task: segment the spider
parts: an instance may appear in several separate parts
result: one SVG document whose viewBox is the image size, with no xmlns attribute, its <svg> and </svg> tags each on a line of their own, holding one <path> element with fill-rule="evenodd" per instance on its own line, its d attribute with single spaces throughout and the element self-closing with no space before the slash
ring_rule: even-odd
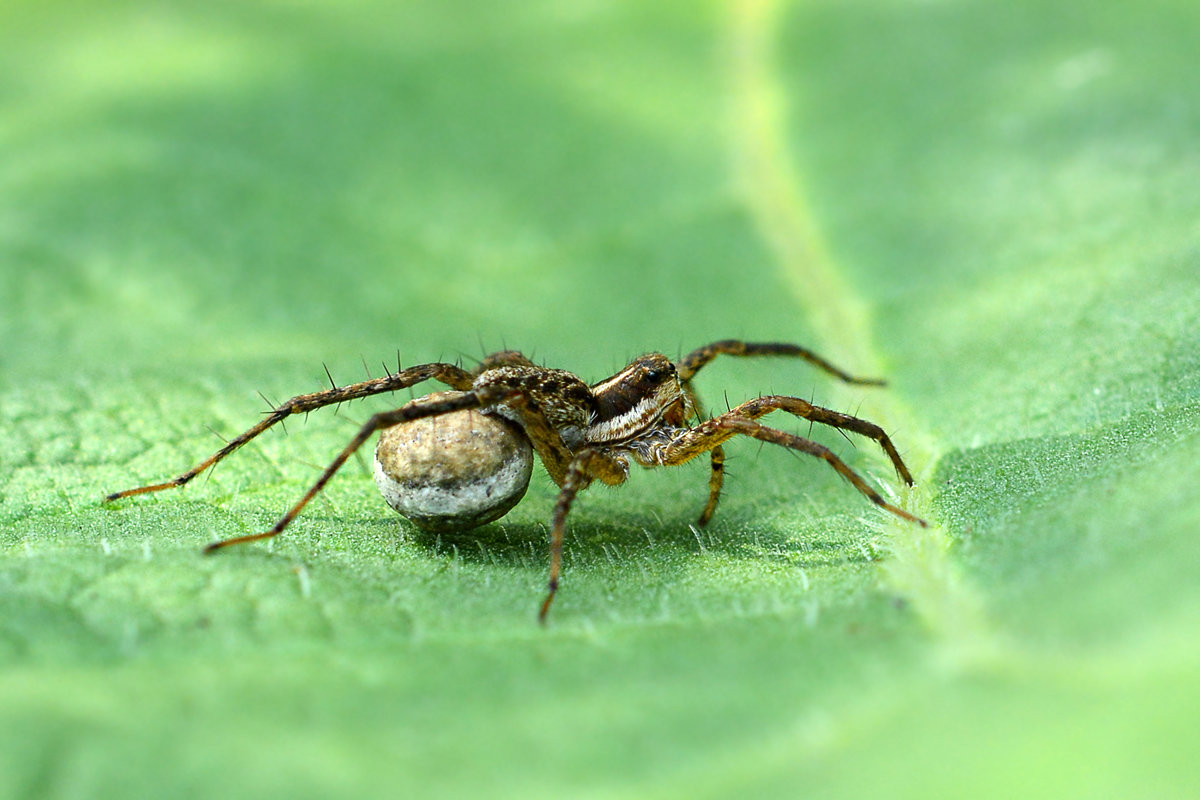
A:
<svg viewBox="0 0 1200 800">
<path fill-rule="evenodd" d="M 559 491 L 551 522 L 548 591 L 537 616 L 544 622 L 559 589 L 566 520 L 577 494 L 597 480 L 613 487 L 627 480 L 631 461 L 647 468 L 679 465 L 707 452 L 710 456 L 709 497 L 697 523 L 706 526 L 717 507 L 724 479 L 724 442 L 739 434 L 821 458 L 877 506 L 902 519 L 924 526 L 927 522 L 890 503 L 828 448 L 809 439 L 766 426 L 757 420 L 776 410 L 876 440 L 891 461 L 900 479 L 911 486 L 914 480 L 888 435 L 876 424 L 786 395 L 761 396 L 714 417 L 705 418 L 691 379 L 717 356 L 788 356 L 802 359 L 849 384 L 881 386 L 884 381 L 853 377 L 804 347 L 786 343 L 721 340 L 695 350 L 676 363 L 658 352 L 640 356 L 616 374 L 591 386 L 571 372 L 539 366 L 515 350 L 490 354 L 472 371 L 444 362 L 418 365 L 377 378 L 291 398 L 205 460 L 169 481 L 109 494 L 106 501 L 182 486 L 285 418 L 333 404 L 409 387 L 433 378 L 455 390 L 413 400 L 400 408 L 374 414 L 304 495 L 269 531 L 212 542 L 205 552 L 279 535 L 355 452 L 376 432 L 412 420 L 478 408 L 514 420 L 523 430 Z"/>
</svg>

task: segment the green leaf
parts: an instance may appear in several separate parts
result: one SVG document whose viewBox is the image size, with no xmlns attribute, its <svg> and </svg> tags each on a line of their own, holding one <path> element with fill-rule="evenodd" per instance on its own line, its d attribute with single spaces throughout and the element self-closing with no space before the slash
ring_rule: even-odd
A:
<svg viewBox="0 0 1200 800">
<path fill-rule="evenodd" d="M 560 3 L 94 3 L 7 3 L 0 11 L 0 771 L 12 796 L 970 796 L 1195 796 L 1200 612 L 1200 325 L 1200 97 L 1193 65 L 1200 13 L 1194 3 L 894 2 Z M 534 622 L 547 575 L 546 528 L 557 490 L 540 471 L 525 501 L 499 523 L 455 537 L 421 534 L 379 500 L 363 453 L 278 540 L 202 557 L 203 544 L 272 526 L 371 413 L 408 398 L 381 398 L 315 413 L 261 438 L 185 489 L 103 504 L 105 493 L 178 475 L 258 419 L 264 404 L 307 391 L 383 368 L 512 348 L 598 381 L 642 351 L 681 352 L 729 336 L 805 343 L 854 373 L 888 378 L 889 388 L 845 387 L 787 359 L 717 360 L 697 380 L 712 409 L 764 393 L 791 393 L 883 423 L 919 479 L 903 491 L 876 447 L 815 429 L 812 434 L 932 526 L 925 530 L 881 514 L 821 462 L 735 440 L 722 507 L 708 529 L 690 529 L 706 498 L 706 464 L 635 474 L 624 488 L 585 492 L 571 516 L 563 586 L 546 629 Z"/>
</svg>

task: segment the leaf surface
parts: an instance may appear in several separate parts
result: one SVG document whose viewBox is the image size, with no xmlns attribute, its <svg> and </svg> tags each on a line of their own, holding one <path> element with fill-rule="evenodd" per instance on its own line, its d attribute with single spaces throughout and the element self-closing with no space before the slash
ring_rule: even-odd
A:
<svg viewBox="0 0 1200 800">
<path fill-rule="evenodd" d="M 15 796 L 687 796 L 996 796 L 1194 796 L 1200 612 L 1200 501 L 1200 158 L 1194 3 L 831 3 L 213 4 L 152 7 L 107 0 L 86 7 L 12 2 L 0 12 L 0 769 Z M 872 444 L 812 433 L 933 526 L 927 531 L 886 518 L 821 463 L 743 441 L 729 444 L 731 478 L 712 526 L 690 529 L 706 498 L 706 464 L 635 475 L 624 488 L 586 492 L 572 516 L 563 588 L 546 630 L 533 621 L 547 572 L 545 533 L 556 490 L 540 471 L 525 501 L 499 523 L 460 536 L 427 536 L 399 521 L 377 496 L 364 452 L 277 541 L 202 557 L 204 543 L 269 528 L 372 412 L 408 399 L 381 398 L 289 421 L 185 489 L 104 505 L 105 493 L 180 473 L 258 419 L 264 404 L 321 387 L 327 366 L 340 383 L 404 365 L 512 348 L 598 381 L 644 350 L 677 354 L 726 337 L 804 342 L 852 372 L 888 378 L 888 389 L 840 386 L 788 360 L 717 360 L 697 381 L 712 410 L 765 393 L 795 394 L 885 424 L 919 479 L 903 491 Z M 804 423 L 771 421 L 806 436 Z"/>
</svg>

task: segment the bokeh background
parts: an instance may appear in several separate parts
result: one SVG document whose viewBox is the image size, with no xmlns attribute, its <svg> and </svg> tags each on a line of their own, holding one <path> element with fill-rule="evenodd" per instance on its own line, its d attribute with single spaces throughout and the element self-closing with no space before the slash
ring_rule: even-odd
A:
<svg viewBox="0 0 1200 800">
<path fill-rule="evenodd" d="M 9 1 L 0 6 L 0 794 L 7 796 L 736 796 L 1195 797 L 1196 708 L 1200 706 L 1200 501 L 1200 90 L 1194 71 L 1200 7 L 1184 1 L 607 2 L 55 2 Z M 898 501 L 935 522 L 928 532 L 885 518 L 822 464 L 745 441 L 729 445 L 731 474 L 717 519 L 703 532 L 689 527 L 706 498 L 707 465 L 634 475 L 627 487 L 587 492 L 572 517 L 563 587 L 547 629 L 537 627 L 554 486 L 539 470 L 525 502 L 498 523 L 460 536 L 430 536 L 403 524 L 377 497 L 364 453 L 278 541 L 201 558 L 203 543 L 270 527 L 368 415 L 408 396 L 326 410 L 264 437 L 183 491 L 103 505 L 104 493 L 173 476 L 258 419 L 264 402 L 359 378 L 393 364 L 474 358 L 506 346 L 597 381 L 648 349 L 675 355 L 724 337 L 804 342 L 855 373 L 887 377 L 888 389 L 845 387 L 788 360 L 716 361 L 698 382 L 713 409 L 764 393 L 791 393 L 880 421 L 892 432 L 920 485 L 904 491 L 870 444 L 812 431 Z"/>
</svg>

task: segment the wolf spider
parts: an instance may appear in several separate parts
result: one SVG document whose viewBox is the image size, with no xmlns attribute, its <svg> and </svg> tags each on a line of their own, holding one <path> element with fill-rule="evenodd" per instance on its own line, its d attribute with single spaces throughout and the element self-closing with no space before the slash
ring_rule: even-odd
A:
<svg viewBox="0 0 1200 800">
<path fill-rule="evenodd" d="M 471 409 L 489 410 L 519 423 L 560 491 L 552 514 L 549 589 L 538 618 L 544 622 L 559 586 L 566 518 L 578 493 L 597 480 L 614 487 L 628 479 L 631 460 L 646 468 L 680 465 L 704 453 L 710 453 L 709 497 L 697 523 L 705 526 L 716 511 L 724 479 L 724 442 L 739 434 L 821 458 L 874 504 L 902 519 L 925 526 L 927 522 L 890 503 L 829 449 L 811 440 L 760 424 L 760 418 L 776 410 L 873 439 L 880 445 L 905 483 L 911 486 L 914 480 L 886 432 L 871 422 L 809 403 L 798 397 L 774 395 L 759 397 L 706 420 L 691 382 L 696 373 L 718 355 L 748 356 L 769 355 L 798 357 L 850 384 L 883 385 L 883 381 L 852 377 L 806 348 L 791 344 L 722 340 L 695 350 L 676 363 L 658 352 L 641 356 L 613 376 L 590 386 L 572 372 L 538 366 L 515 350 L 492 354 L 470 371 L 449 363 L 422 364 L 358 383 L 293 397 L 198 465 L 168 481 L 109 494 L 105 501 L 182 486 L 263 432 L 292 415 L 351 400 L 405 388 L 433 378 L 457 390 L 414 400 L 397 409 L 374 414 L 304 495 L 270 530 L 211 543 L 206 553 L 231 545 L 270 538 L 281 533 L 351 456 L 376 432 L 407 421 Z"/>
</svg>

